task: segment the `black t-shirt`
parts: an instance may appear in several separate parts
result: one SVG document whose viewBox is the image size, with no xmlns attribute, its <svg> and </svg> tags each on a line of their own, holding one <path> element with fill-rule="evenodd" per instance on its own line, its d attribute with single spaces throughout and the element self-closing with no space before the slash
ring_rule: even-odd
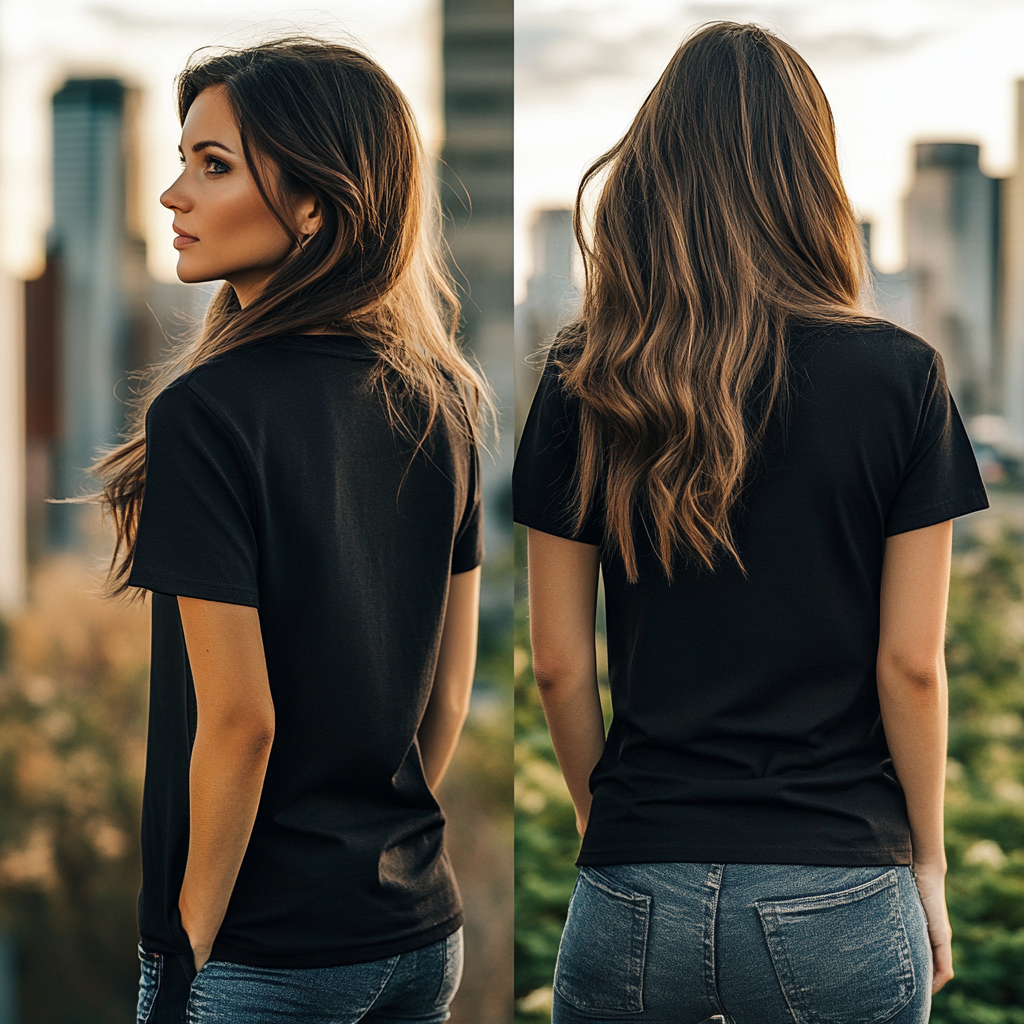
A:
<svg viewBox="0 0 1024 1024">
<path fill-rule="evenodd" d="M 146 487 L 130 584 L 153 591 L 151 698 L 142 828 L 143 882 L 138 911 L 142 942 L 152 952 L 187 953 L 190 947 L 176 907 L 188 852 L 190 754 L 196 726 L 195 695 L 175 595 L 258 607 L 275 715 L 275 735 L 255 825 L 211 958 L 267 968 L 328 966 L 382 959 L 423 946 L 453 933 L 463 921 L 459 895 L 443 845 L 443 814 L 425 781 L 415 737 L 431 688 L 451 573 L 467 572 L 483 559 L 477 452 L 438 425 L 414 458 L 415 441 L 393 430 L 379 394 L 367 382 L 377 360 L 368 344 L 350 336 L 295 336 L 270 339 L 233 350 L 183 375 L 157 397 L 148 412 Z"/>
<path fill-rule="evenodd" d="M 776 411 L 730 522 L 747 577 L 725 556 L 714 573 L 680 558 L 670 586 L 647 536 L 636 531 L 640 583 L 629 585 L 621 558 L 606 548 L 602 551 L 610 683 L 614 715 L 604 751 L 590 779 L 593 805 L 578 864 L 661 861 L 783 863 L 850 866 L 909 863 L 911 852 L 905 800 L 891 763 L 880 718 L 876 676 L 881 572 L 885 537 L 938 523 L 988 506 L 970 442 L 946 386 L 941 358 L 926 342 L 885 322 L 853 327 L 795 326 L 789 332 L 788 426 Z M 521 441 L 514 474 L 515 519 L 530 528 L 591 544 L 603 544 L 602 516 L 598 509 L 577 535 L 565 511 L 578 455 L 578 408 L 549 359 Z"/>
</svg>

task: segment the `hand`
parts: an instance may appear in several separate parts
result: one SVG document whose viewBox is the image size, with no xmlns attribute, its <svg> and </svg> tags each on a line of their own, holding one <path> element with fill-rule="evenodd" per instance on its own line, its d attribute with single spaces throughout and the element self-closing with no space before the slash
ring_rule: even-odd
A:
<svg viewBox="0 0 1024 1024">
<path fill-rule="evenodd" d="M 933 965 L 932 994 L 940 990 L 954 975 L 951 950 L 951 929 L 946 905 L 944 887 L 945 865 L 914 865 L 913 871 L 928 923 L 929 939 L 932 947 Z"/>
</svg>

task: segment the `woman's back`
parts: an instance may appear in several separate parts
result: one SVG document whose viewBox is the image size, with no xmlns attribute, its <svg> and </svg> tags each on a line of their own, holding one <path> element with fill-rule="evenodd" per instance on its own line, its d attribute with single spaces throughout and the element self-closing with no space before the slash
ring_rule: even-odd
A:
<svg viewBox="0 0 1024 1024">
<path fill-rule="evenodd" d="M 371 375 L 377 361 L 371 346 L 355 337 L 298 335 L 273 338 L 231 351 L 183 376 L 155 399 L 147 420 L 149 468 L 130 584 L 154 590 L 154 650 L 140 924 L 145 947 L 174 953 L 184 941 L 176 906 L 187 854 L 190 750 L 195 728 L 195 695 L 174 595 L 257 606 L 277 726 L 254 829 L 212 958 L 257 966 L 313 967 L 387 957 L 442 939 L 462 923 L 458 895 L 443 848 L 443 817 L 424 779 L 415 738 L 432 683 L 450 576 L 481 561 L 478 476 L 469 440 L 449 436 L 440 417 L 421 452 L 394 430 Z"/>
<path fill-rule="evenodd" d="M 680 557 L 670 584 L 644 525 L 634 518 L 639 581 L 631 585 L 615 548 L 606 544 L 601 558 L 607 606 L 609 671 L 615 715 L 604 753 L 591 778 L 593 803 L 579 864 L 664 860 L 857 865 L 910 863 L 910 837 L 903 795 L 893 773 L 880 721 L 875 669 L 879 635 L 879 596 L 885 537 L 983 508 L 987 503 L 966 434 L 945 387 L 941 361 L 930 345 L 886 322 L 852 325 L 797 323 L 787 334 L 787 398 L 777 406 L 729 522 L 745 573 L 732 558 L 722 557 L 714 572 Z M 578 408 L 559 383 L 555 361 L 550 359 L 521 444 L 516 476 L 516 520 L 540 531 L 593 544 L 606 543 L 599 506 L 579 533 L 567 512 L 576 465 Z"/>
</svg>

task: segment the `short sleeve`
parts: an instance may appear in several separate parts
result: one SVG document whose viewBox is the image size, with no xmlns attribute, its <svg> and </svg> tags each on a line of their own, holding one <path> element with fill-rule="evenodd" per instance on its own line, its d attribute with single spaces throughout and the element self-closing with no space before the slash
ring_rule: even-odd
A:
<svg viewBox="0 0 1024 1024">
<path fill-rule="evenodd" d="M 156 592 L 258 607 L 257 555 L 252 488 L 240 448 L 230 431 L 186 381 L 177 381 L 156 397 L 146 416 L 146 481 L 129 584 Z"/>
<path fill-rule="evenodd" d="M 481 485 L 479 455 L 477 447 L 473 445 L 471 451 L 468 493 L 466 507 L 454 540 L 450 573 L 455 574 L 469 571 L 482 563 L 484 559 L 482 489 Z"/>
<path fill-rule="evenodd" d="M 988 507 L 989 503 L 971 443 L 947 385 L 941 357 L 936 353 L 929 370 L 914 440 L 899 486 L 886 517 L 885 535 L 889 536 L 929 526 Z"/>
<path fill-rule="evenodd" d="M 577 403 L 566 393 L 555 357 L 549 354 L 520 442 L 513 472 L 513 517 L 516 522 L 542 532 L 588 544 L 601 544 L 603 539 L 603 516 L 597 507 L 592 508 L 581 529 L 576 530 L 573 510 L 575 481 L 579 447 L 579 412 Z"/>
</svg>

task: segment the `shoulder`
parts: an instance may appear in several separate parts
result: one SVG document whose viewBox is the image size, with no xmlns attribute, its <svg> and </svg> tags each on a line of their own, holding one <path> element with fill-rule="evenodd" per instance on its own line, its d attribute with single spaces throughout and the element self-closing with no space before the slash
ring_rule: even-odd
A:
<svg viewBox="0 0 1024 1024">
<path fill-rule="evenodd" d="M 941 357 L 937 350 L 921 337 L 888 321 L 866 317 L 843 323 L 800 321 L 790 327 L 790 356 L 798 364 L 815 364 L 830 369 L 838 376 L 844 376 L 851 383 L 865 378 L 915 390 L 925 387 L 934 376 L 945 377 Z"/>
</svg>

